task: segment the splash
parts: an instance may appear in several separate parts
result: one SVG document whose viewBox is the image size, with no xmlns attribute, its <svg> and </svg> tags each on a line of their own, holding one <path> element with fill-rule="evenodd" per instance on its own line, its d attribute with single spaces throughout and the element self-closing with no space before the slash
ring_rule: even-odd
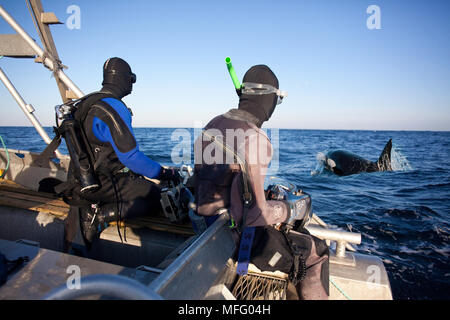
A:
<svg viewBox="0 0 450 320">
<path fill-rule="evenodd" d="M 326 156 L 325 153 L 321 152 L 319 152 L 316 156 L 317 163 L 315 169 L 311 171 L 311 176 L 319 175 L 320 174 L 324 171 L 325 167 Z"/>
<path fill-rule="evenodd" d="M 409 171 L 413 170 L 413 169 L 406 157 L 401 152 L 400 148 L 393 146 L 391 152 L 391 166 L 393 171 Z"/>
</svg>

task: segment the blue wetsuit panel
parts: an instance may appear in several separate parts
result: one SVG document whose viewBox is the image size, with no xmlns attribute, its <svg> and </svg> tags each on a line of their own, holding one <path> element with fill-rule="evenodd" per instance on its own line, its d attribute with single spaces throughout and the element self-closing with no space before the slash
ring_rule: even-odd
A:
<svg viewBox="0 0 450 320">
<path fill-rule="evenodd" d="M 103 142 L 110 143 L 114 150 L 120 162 L 134 172 L 145 176 L 149 178 L 157 178 L 161 170 L 160 164 L 152 160 L 143 154 L 139 149 L 137 141 L 131 150 L 128 146 L 117 146 L 111 130 L 116 130 L 116 128 L 112 128 L 110 129 L 106 123 L 97 117 L 94 117 L 92 129 L 96 138 Z M 113 108 L 127 126 L 127 128 L 121 128 L 126 133 L 121 134 L 131 134 L 134 140 L 135 139 L 131 123 L 131 114 L 127 107 L 120 100 L 113 98 L 104 98 L 101 100 Z M 125 151 L 126 152 L 121 152 L 120 150 Z"/>
</svg>

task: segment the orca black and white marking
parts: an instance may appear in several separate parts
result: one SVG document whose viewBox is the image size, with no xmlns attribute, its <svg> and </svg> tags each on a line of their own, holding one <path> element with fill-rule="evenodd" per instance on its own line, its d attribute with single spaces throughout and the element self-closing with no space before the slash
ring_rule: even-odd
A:
<svg viewBox="0 0 450 320">
<path fill-rule="evenodd" d="M 384 148 L 377 162 L 371 161 L 349 152 L 341 150 L 336 150 L 328 152 L 323 160 L 326 169 L 340 176 L 346 176 L 363 172 L 392 171 L 391 160 L 392 139 L 390 139 Z"/>
</svg>

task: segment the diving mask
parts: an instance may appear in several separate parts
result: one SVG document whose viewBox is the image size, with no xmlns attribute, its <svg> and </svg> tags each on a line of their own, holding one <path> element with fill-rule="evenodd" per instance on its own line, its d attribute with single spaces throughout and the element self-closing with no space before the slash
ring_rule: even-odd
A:
<svg viewBox="0 0 450 320">
<path fill-rule="evenodd" d="M 241 88 L 241 93 L 244 94 L 253 95 L 257 95 L 272 94 L 272 93 L 276 94 L 278 98 L 277 103 L 277 105 L 281 104 L 284 98 L 288 95 L 287 91 L 283 91 L 278 89 L 273 86 L 266 84 L 255 83 L 249 82 L 243 82 Z"/>
</svg>

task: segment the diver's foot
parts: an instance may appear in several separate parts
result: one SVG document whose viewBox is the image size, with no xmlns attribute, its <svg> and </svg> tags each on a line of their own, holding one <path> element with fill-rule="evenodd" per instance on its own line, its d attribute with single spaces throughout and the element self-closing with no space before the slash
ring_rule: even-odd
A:
<svg viewBox="0 0 450 320">
<path fill-rule="evenodd" d="M 80 218 L 81 230 L 83 235 L 85 239 L 88 243 L 90 245 L 100 233 L 108 227 L 110 222 L 117 220 L 117 215 L 113 209 L 108 208 L 108 206 L 100 210 L 96 207 L 93 206 L 90 210 L 88 209 L 81 209 Z"/>
<path fill-rule="evenodd" d="M 85 209 L 81 209 L 80 216 L 80 225 L 83 236 L 88 243 L 91 244 L 99 233 L 100 229 L 99 219 L 96 214 L 93 213 L 89 210 Z"/>
</svg>

